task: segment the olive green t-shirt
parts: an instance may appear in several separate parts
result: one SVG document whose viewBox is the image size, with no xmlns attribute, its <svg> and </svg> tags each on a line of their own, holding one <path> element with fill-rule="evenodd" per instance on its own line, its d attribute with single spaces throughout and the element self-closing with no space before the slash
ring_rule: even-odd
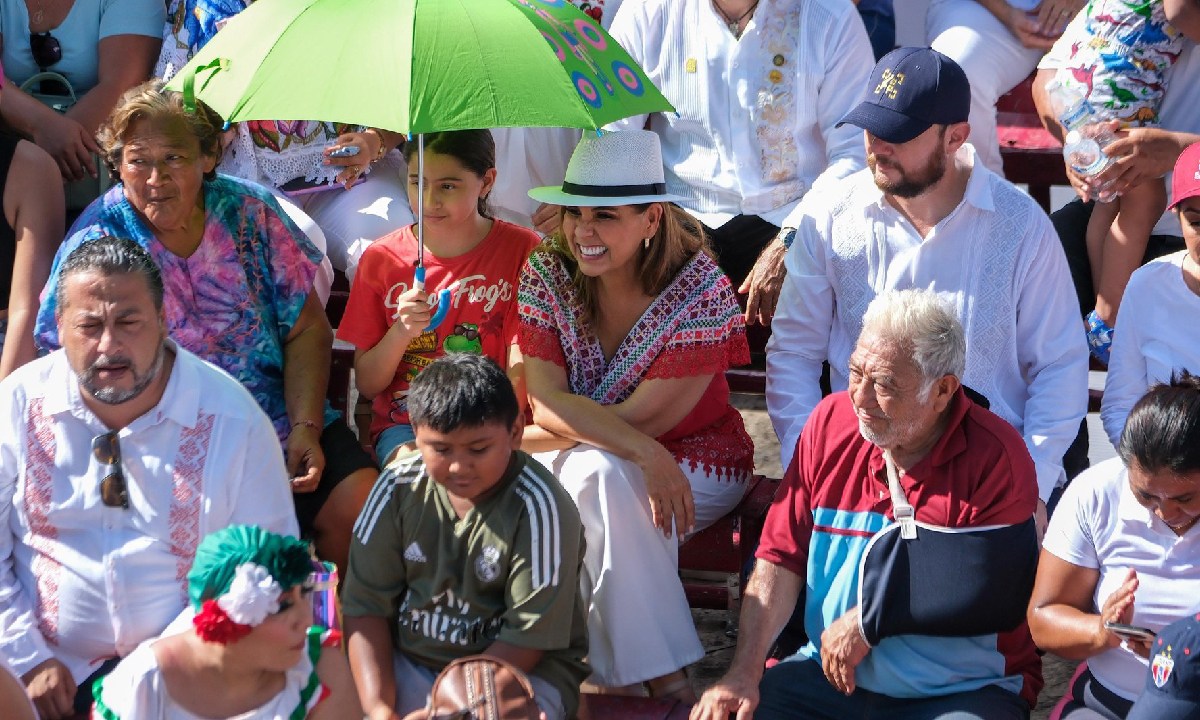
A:
<svg viewBox="0 0 1200 720">
<path fill-rule="evenodd" d="M 395 646 L 411 659 L 437 671 L 456 658 L 483 652 L 495 640 L 545 653 L 533 672 L 559 689 L 568 717 L 575 715 L 580 683 L 590 673 L 583 659 L 587 653 L 586 609 L 578 583 L 584 550 L 583 529 L 573 500 L 545 468 L 522 452 L 515 452 L 501 482 L 460 519 L 453 510 L 446 489 L 429 476 L 419 453 L 396 459 L 380 475 L 355 526 L 342 601 L 345 616 L 377 616 L 396 621 Z"/>
</svg>

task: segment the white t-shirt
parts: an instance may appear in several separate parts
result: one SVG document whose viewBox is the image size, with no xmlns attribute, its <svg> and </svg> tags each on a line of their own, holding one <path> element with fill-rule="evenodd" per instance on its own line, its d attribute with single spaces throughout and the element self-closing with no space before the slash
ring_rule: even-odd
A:
<svg viewBox="0 0 1200 720">
<path fill-rule="evenodd" d="M 1200 318 L 1200 297 L 1187 286 L 1182 276 L 1182 265 L 1187 251 L 1180 251 L 1149 263 L 1134 272 L 1127 286 L 1120 309 L 1121 332 L 1115 333 L 1105 386 L 1101 417 L 1105 431 L 1114 446 L 1118 443 L 1127 417 L 1133 406 L 1154 383 L 1169 381 L 1172 373 L 1184 368 L 1193 373 L 1200 373 L 1200 337 L 1197 333 L 1195 318 Z"/>
<path fill-rule="evenodd" d="M 162 36 L 166 13 L 162 0 L 78 0 L 73 4 L 66 17 L 50 34 L 60 42 L 63 59 L 46 69 L 66 76 L 78 97 L 95 87 L 99 78 L 98 47 L 100 40 L 116 35 L 137 35 L 158 38 Z M 39 72 L 28 41 L 30 16 L 26 4 L 17 0 L 4 0 L 0 5 L 0 37 L 4 39 L 2 58 L 5 74 L 18 85 Z"/>
<path fill-rule="evenodd" d="M 1100 575 L 1093 598 L 1093 612 L 1097 612 L 1105 599 L 1119 587 L 1131 567 L 1139 577 L 1132 624 L 1158 630 L 1200 607 L 1200 524 L 1179 537 L 1161 519 L 1137 502 L 1130 488 L 1126 469 L 1117 457 L 1096 465 L 1074 479 L 1064 494 L 1049 524 L 1042 548 L 1061 559 L 1081 567 L 1099 570 Z M 1090 671 L 1106 688 L 1131 701 L 1139 696 L 1145 682 L 1147 661 L 1132 652 L 1118 647 L 1088 659 Z"/>
</svg>

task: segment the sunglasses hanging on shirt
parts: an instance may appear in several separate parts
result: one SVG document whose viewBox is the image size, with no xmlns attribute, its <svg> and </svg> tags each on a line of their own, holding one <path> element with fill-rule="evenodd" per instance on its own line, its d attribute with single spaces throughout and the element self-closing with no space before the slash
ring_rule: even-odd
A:
<svg viewBox="0 0 1200 720">
<path fill-rule="evenodd" d="M 29 42 L 31 53 L 34 61 L 38 66 L 43 71 L 62 60 L 62 48 L 58 39 L 47 31 L 40 33 L 30 33 Z"/>
</svg>

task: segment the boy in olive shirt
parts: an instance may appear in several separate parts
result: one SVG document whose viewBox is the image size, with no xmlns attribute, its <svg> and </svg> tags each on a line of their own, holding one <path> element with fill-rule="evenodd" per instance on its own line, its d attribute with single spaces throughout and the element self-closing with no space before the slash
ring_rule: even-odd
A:
<svg viewBox="0 0 1200 720">
<path fill-rule="evenodd" d="M 424 706 L 436 674 L 457 657 L 482 653 L 506 659 L 528 673 L 539 705 L 549 720 L 575 716 L 580 683 L 589 673 L 583 659 L 587 652 L 586 613 L 578 578 L 584 551 L 583 529 L 572 499 L 546 469 L 519 450 L 522 434 L 516 398 L 507 375 L 487 357 L 463 353 L 442 357 L 423 370 L 410 385 L 409 406 L 418 452 L 399 455 L 381 474 L 355 526 L 342 601 L 349 657 L 357 687 L 369 720 L 394 720 Z"/>
</svg>

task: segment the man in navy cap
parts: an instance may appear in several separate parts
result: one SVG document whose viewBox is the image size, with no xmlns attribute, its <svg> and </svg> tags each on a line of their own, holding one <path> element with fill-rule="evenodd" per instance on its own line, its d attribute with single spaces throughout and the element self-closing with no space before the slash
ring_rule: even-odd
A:
<svg viewBox="0 0 1200 720">
<path fill-rule="evenodd" d="M 783 224 L 792 244 L 786 259 L 787 274 L 767 351 L 767 402 L 781 444 L 784 468 L 791 462 L 802 428 L 821 397 L 822 362 L 828 361 L 833 391 L 847 387 L 848 363 L 867 306 L 880 292 L 891 289 L 932 288 L 954 307 L 966 334 L 967 354 L 963 383 L 987 398 L 991 410 L 1019 430 L 1036 465 L 1042 518 L 1052 493 L 1066 481 L 1062 458 L 1078 432 L 1087 404 L 1087 350 L 1064 255 L 1048 217 L 1027 194 L 980 164 L 969 142 L 970 85 L 961 68 L 951 59 L 929 48 L 903 47 L 888 54 L 873 68 L 865 100 L 842 119 L 864 130 L 868 168 L 842 180 L 827 192 L 809 195 Z"/>
</svg>

